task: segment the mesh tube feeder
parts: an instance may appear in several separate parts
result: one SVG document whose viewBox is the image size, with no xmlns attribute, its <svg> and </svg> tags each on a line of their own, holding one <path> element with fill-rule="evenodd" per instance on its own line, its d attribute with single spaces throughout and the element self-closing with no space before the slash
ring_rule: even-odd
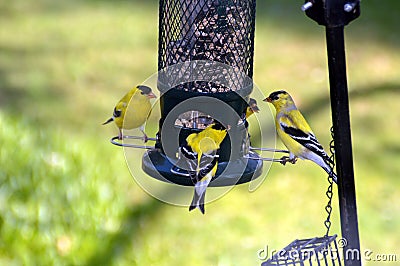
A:
<svg viewBox="0 0 400 266">
<path fill-rule="evenodd" d="M 230 129 L 219 150 L 219 162 L 216 177 L 209 186 L 226 186 L 248 182 L 262 174 L 262 161 L 256 153 L 250 151 L 250 142 L 246 127 L 245 112 L 252 88 L 255 18 L 255 8 L 256 0 L 159 0 L 159 15 L 158 88 L 161 94 L 160 101 L 161 116 L 155 148 L 147 151 L 143 156 L 142 167 L 145 172 L 156 179 L 181 185 L 193 186 L 185 167 L 180 165 L 177 156 L 178 148 L 190 134 L 199 132 L 216 120 Z"/>
</svg>

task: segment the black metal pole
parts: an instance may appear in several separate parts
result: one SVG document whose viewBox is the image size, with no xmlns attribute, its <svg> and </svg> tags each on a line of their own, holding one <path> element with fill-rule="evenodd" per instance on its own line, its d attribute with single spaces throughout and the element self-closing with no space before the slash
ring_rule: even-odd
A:
<svg viewBox="0 0 400 266">
<path fill-rule="evenodd" d="M 338 187 L 340 214 L 342 237 L 346 240 L 343 248 L 344 260 L 344 264 L 348 266 L 361 265 L 360 248 L 357 213 L 354 176 L 349 108 L 345 50 L 344 31 L 344 27 L 353 20 L 359 17 L 360 13 L 360 0 L 306 0 L 302 8 L 310 18 L 314 20 L 319 24 L 324 25 L 326 29 L 326 38 L 329 73 L 331 103 L 333 126 L 336 167 L 338 178 Z"/>
<path fill-rule="evenodd" d="M 344 45 L 344 26 L 338 26 L 336 27 L 326 27 L 326 36 L 328 59 L 330 87 L 331 104 L 334 136 L 334 142 L 336 161 L 336 166 L 338 177 L 338 188 L 342 237 L 346 240 L 346 244 L 343 248 L 344 259 L 346 266 L 355 265 L 361 265 L 359 236 L 355 190 L 352 150 L 351 131 L 350 127 L 349 106 L 348 92 L 346 72 L 345 43 Z"/>
</svg>

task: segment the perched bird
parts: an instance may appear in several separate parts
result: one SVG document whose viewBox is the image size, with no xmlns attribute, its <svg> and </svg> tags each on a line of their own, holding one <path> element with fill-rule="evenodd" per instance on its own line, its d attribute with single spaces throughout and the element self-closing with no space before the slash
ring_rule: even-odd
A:
<svg viewBox="0 0 400 266">
<path fill-rule="evenodd" d="M 276 110 L 276 117 L 275 122 L 278 135 L 284 144 L 288 149 L 290 151 L 289 162 L 295 163 L 298 158 L 310 160 L 314 162 L 320 166 L 331 176 L 335 183 L 337 183 L 337 177 L 330 165 L 332 161 L 326 153 L 321 145 L 316 138 L 310 127 L 303 116 L 297 108 L 291 96 L 285 91 L 277 91 L 270 94 L 271 95 L 263 100 L 272 104 Z"/>
<path fill-rule="evenodd" d="M 189 175 L 195 186 L 193 199 L 189 208 L 190 211 L 198 207 L 202 213 L 205 214 L 204 203 L 206 190 L 210 182 L 215 175 L 218 165 L 218 151 L 222 142 L 224 139 L 229 129 L 225 128 L 220 122 L 215 122 L 198 133 L 192 133 L 186 138 L 186 142 L 179 149 L 180 159 L 184 159 L 189 167 Z"/>
<path fill-rule="evenodd" d="M 122 129 L 129 129 L 140 128 L 140 129 L 144 136 L 144 141 L 147 142 L 148 138 L 144 131 L 143 125 L 147 118 L 150 114 L 151 110 L 151 106 L 150 99 L 156 97 L 149 86 L 139 85 L 128 92 L 116 105 L 114 109 L 112 117 L 102 124 L 104 125 L 114 121 L 120 131 L 118 137 L 121 141 L 123 138 Z"/>
<path fill-rule="evenodd" d="M 242 116 L 242 120 L 244 121 L 244 125 L 247 130 L 249 128 L 249 124 L 247 119 L 253 114 L 256 113 L 258 113 L 260 110 L 255 99 L 251 98 L 250 97 L 244 116 Z M 246 137 L 243 141 L 243 148 L 245 149 L 250 146 L 251 146 L 250 139 L 251 137 L 249 131 L 247 134 L 247 139 Z"/>
<path fill-rule="evenodd" d="M 258 113 L 260 110 L 258 106 L 257 105 L 257 101 L 255 99 L 251 98 L 250 98 L 248 103 L 248 107 L 246 109 L 246 118 L 248 118 L 254 113 Z"/>
</svg>

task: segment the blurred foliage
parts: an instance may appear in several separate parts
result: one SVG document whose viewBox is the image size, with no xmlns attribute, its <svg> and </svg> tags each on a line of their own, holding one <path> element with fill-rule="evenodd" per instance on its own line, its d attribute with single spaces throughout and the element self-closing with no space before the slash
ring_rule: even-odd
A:
<svg viewBox="0 0 400 266">
<path fill-rule="evenodd" d="M 324 234 L 326 176 L 311 163 L 301 161 L 295 166 L 274 165 L 260 189 L 250 194 L 246 185 L 238 186 L 221 199 L 208 205 L 206 216 L 160 202 L 148 195 L 133 181 L 125 164 L 122 150 L 108 143 L 108 139 L 116 133 L 116 128 L 99 126 L 111 113 L 114 104 L 127 89 L 143 81 L 157 70 L 157 1 L 125 1 L 85 0 L 0 1 L 0 265 L 249 265 L 260 264 L 256 252 L 267 245 L 271 249 L 280 249 L 294 239 Z M 346 28 L 349 82 L 359 220 L 362 248 L 371 250 L 375 253 L 398 253 L 400 224 L 399 164 L 400 144 L 397 133 L 400 129 L 398 116 L 400 96 L 399 10 L 400 2 L 395 0 L 362 0 L 362 16 Z M 290 90 L 325 147 L 329 142 L 330 112 L 324 31 L 300 11 L 302 1 L 258 1 L 254 79 L 266 94 L 277 87 Z M 335 194 L 332 233 L 340 234 L 339 211 Z M 260 107 L 265 113 L 269 108 L 261 102 Z M 157 127 L 157 120 L 149 122 Z"/>
</svg>

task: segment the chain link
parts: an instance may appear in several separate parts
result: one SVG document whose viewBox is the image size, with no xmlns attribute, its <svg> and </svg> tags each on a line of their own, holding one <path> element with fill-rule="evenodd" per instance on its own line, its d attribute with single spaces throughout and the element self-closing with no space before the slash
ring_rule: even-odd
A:
<svg viewBox="0 0 400 266">
<path fill-rule="evenodd" d="M 325 221 L 324 220 L 324 224 L 326 228 L 326 232 L 325 236 L 328 236 L 331 227 L 331 223 L 330 218 L 331 220 L 332 207 L 333 187 L 333 179 L 330 174 L 329 176 L 328 174 L 328 179 L 329 185 L 327 190 L 326 195 L 328 199 L 328 202 L 325 208 L 326 214 L 327 212 L 327 217 Z M 334 138 L 333 125 L 330 130 L 332 139 L 329 146 L 330 146 L 330 150 L 331 154 L 330 158 L 332 163 L 330 163 L 331 168 L 334 169 L 335 163 L 335 155 L 334 142 Z"/>
</svg>

